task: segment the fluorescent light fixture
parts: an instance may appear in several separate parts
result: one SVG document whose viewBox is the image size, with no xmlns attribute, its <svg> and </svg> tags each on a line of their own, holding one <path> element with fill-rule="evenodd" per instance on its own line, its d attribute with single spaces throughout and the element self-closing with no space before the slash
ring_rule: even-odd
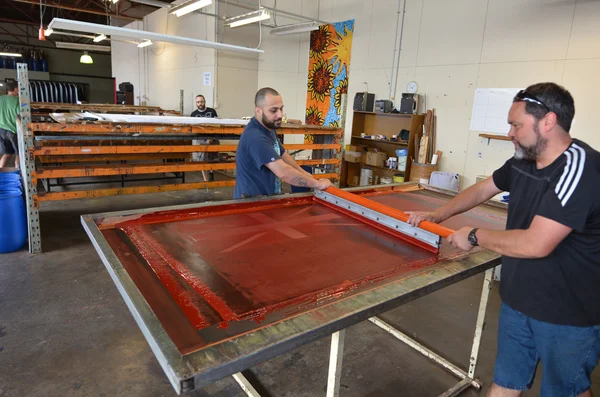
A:
<svg viewBox="0 0 600 397">
<path fill-rule="evenodd" d="M 319 29 L 320 23 L 313 21 L 307 22 L 300 23 L 281 26 L 270 29 L 270 34 L 279 36 L 312 31 Z"/>
<path fill-rule="evenodd" d="M 137 45 L 138 47 L 139 48 L 143 48 L 151 45 L 154 43 L 150 40 L 145 40 L 143 41 Z"/>
<path fill-rule="evenodd" d="M 115 4 L 120 0 L 112 0 L 113 4 Z"/>
<path fill-rule="evenodd" d="M 54 18 L 48 26 L 54 29 L 61 29 L 78 32 L 83 32 L 95 34 L 101 33 L 111 37 L 111 39 L 117 37 L 126 39 L 141 40 L 147 39 L 156 42 L 162 42 L 199 47 L 238 52 L 255 53 L 262 53 L 265 51 L 258 49 L 245 47 L 185 37 L 169 35 L 139 30 L 79 21 L 58 18 Z"/>
<path fill-rule="evenodd" d="M 0 51 L 0 56 L 17 57 L 22 57 L 22 54 L 18 53 L 1 52 Z"/>
<path fill-rule="evenodd" d="M 107 37 L 107 36 L 103 34 L 101 34 L 99 35 L 92 40 L 95 42 L 100 42 L 108 38 Z"/>
<path fill-rule="evenodd" d="M 65 49 L 82 50 L 86 51 L 109 52 L 111 51 L 111 47 L 102 45 L 84 44 L 65 42 L 54 42 L 57 48 Z"/>
<path fill-rule="evenodd" d="M 44 30 L 44 34 L 45 36 L 49 36 L 53 33 L 53 29 L 49 28 L 48 28 Z"/>
<path fill-rule="evenodd" d="M 226 19 L 225 23 L 228 24 L 230 28 L 233 28 L 265 20 L 270 19 L 270 13 L 261 8 L 260 10 L 253 11 L 249 13 L 244 14 L 234 17 Z"/>
<path fill-rule="evenodd" d="M 93 60 L 91 56 L 86 52 L 88 51 L 84 51 L 83 55 L 81 55 L 80 59 L 80 63 L 85 64 L 93 64 Z"/>
<path fill-rule="evenodd" d="M 175 16 L 180 17 L 187 14 L 197 10 L 203 8 L 212 4 L 212 0 L 191 0 L 173 7 L 169 9 L 169 13 L 177 15 Z"/>
</svg>

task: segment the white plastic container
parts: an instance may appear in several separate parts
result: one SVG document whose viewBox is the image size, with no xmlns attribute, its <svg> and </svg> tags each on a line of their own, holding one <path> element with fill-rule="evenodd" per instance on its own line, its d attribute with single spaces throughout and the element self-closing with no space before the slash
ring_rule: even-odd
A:
<svg viewBox="0 0 600 397">
<path fill-rule="evenodd" d="M 399 149 L 401 150 L 396 150 L 396 154 L 398 155 L 398 165 L 397 167 L 398 171 L 405 171 L 407 162 L 408 150 L 406 149 Z"/>
<path fill-rule="evenodd" d="M 361 186 L 365 186 L 372 185 L 373 175 L 373 170 L 368 168 L 363 168 L 361 169 L 359 185 Z"/>
</svg>

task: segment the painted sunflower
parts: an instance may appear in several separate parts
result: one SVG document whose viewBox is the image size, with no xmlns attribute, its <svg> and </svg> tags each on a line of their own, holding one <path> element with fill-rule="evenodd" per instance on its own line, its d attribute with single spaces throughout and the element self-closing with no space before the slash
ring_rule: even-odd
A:
<svg viewBox="0 0 600 397">
<path fill-rule="evenodd" d="M 323 102 L 326 96 L 330 96 L 330 91 L 333 87 L 334 75 L 332 71 L 332 65 L 327 63 L 324 59 L 320 59 L 312 65 L 313 67 L 308 76 L 308 91 L 311 95 L 311 99 Z"/>
<path fill-rule="evenodd" d="M 310 57 L 314 58 L 318 57 L 327 51 L 331 43 L 331 34 L 329 30 L 329 25 L 321 25 L 318 30 L 312 32 L 310 39 Z"/>
<path fill-rule="evenodd" d="M 306 124 L 311 125 L 323 125 L 324 120 L 323 118 L 323 114 L 317 107 L 311 106 L 306 111 L 306 115 L 305 120 Z"/>
<path fill-rule="evenodd" d="M 342 95 L 348 93 L 348 80 L 349 79 L 345 78 L 344 79 L 340 81 L 339 85 L 336 88 L 336 92 L 334 96 L 335 102 L 335 106 L 339 115 L 341 108 Z"/>
</svg>

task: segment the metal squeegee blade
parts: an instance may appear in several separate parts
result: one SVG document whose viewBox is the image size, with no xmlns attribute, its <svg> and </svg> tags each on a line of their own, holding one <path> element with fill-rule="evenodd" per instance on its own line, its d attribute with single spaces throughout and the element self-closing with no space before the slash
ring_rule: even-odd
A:
<svg viewBox="0 0 600 397">
<path fill-rule="evenodd" d="M 411 225 L 407 223 L 350 201 L 345 199 L 323 191 L 315 191 L 315 197 L 319 199 L 323 202 L 338 207 L 344 211 L 353 213 L 365 219 L 378 224 L 394 232 L 403 234 L 411 240 L 416 240 L 434 249 L 434 253 L 438 251 L 441 245 L 441 236 L 436 234 Z"/>
</svg>

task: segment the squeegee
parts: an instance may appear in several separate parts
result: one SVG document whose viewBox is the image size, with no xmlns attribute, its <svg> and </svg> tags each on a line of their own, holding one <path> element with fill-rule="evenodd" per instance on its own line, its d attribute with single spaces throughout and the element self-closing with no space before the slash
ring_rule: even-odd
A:
<svg viewBox="0 0 600 397">
<path fill-rule="evenodd" d="M 324 191 L 315 191 L 315 200 L 320 203 L 387 233 L 435 253 L 439 252 L 442 237 L 445 238 L 453 234 L 453 230 L 429 221 L 422 221 L 417 228 L 407 223 L 409 215 L 402 211 L 376 202 L 369 199 L 334 187 L 330 187 Z"/>
</svg>

